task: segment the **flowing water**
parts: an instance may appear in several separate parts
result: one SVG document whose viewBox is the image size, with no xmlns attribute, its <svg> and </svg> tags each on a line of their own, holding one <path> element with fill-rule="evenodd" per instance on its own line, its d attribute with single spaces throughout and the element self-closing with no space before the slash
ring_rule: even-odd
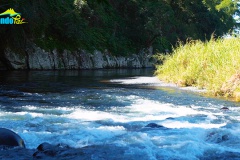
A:
<svg viewBox="0 0 240 160">
<path fill-rule="evenodd" d="M 131 70 L 59 71 L 0 71 L 0 127 L 8 128 L 16 132 L 24 139 L 27 148 L 36 148 L 40 143 L 47 142 L 53 144 L 65 144 L 77 148 L 94 145 L 100 147 L 102 152 L 106 152 L 105 157 L 99 157 L 97 152 L 90 153 L 93 159 L 144 159 L 148 160 L 163 159 L 176 160 L 181 159 L 185 160 L 204 159 L 240 159 L 240 104 L 220 99 L 203 97 L 195 90 L 191 88 L 178 88 L 173 85 L 163 83 L 153 76 L 153 70 L 147 69 L 135 69 Z"/>
</svg>

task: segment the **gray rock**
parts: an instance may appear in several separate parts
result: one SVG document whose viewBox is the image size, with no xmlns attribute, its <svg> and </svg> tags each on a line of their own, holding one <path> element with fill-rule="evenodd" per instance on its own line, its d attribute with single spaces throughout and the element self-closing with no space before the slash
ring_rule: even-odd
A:
<svg viewBox="0 0 240 160">
<path fill-rule="evenodd" d="M 107 64 L 105 67 L 108 68 L 116 68 L 117 66 L 117 58 L 114 56 L 110 56 L 112 55 L 105 54 L 104 58 L 105 56 L 105 60 Z"/>
<path fill-rule="evenodd" d="M 114 56 L 106 51 L 103 53 L 99 51 L 95 50 L 93 54 L 88 53 L 83 50 L 73 51 L 65 50 L 61 52 L 56 49 L 52 51 L 46 51 L 35 44 L 31 42 L 27 42 L 25 51 L 26 51 L 23 55 L 17 52 L 13 52 L 10 48 L 6 48 L 4 52 L 4 57 L 2 58 L 2 62 L 6 59 L 7 63 L 1 63 L 0 66 L 8 65 L 4 68 L 21 69 L 35 69 L 39 70 L 60 69 L 91 69 L 114 68 L 135 68 L 150 67 L 154 67 L 154 62 L 152 57 L 153 53 L 152 52 L 152 47 L 146 50 L 142 50 L 139 54 L 133 54 L 130 56 L 125 57 L 121 56 Z"/>
<path fill-rule="evenodd" d="M 79 61 L 80 61 L 79 65 L 80 63 L 80 69 L 92 69 L 93 67 L 93 60 L 92 59 L 93 55 L 89 54 L 84 51 L 83 50 L 80 54 Z"/>
<path fill-rule="evenodd" d="M 64 69 L 79 69 L 79 62 L 78 64 L 79 54 L 76 52 L 71 52 L 67 50 L 64 50 L 62 55 L 63 59 L 64 67 L 65 65 Z"/>
<path fill-rule="evenodd" d="M 94 51 L 93 58 L 92 56 L 93 61 L 93 65 L 95 69 L 101 69 L 106 67 L 107 66 L 107 62 L 105 60 L 104 62 L 103 55 L 100 51 Z"/>
<path fill-rule="evenodd" d="M 118 69 L 119 68 L 124 68 L 128 67 L 127 57 L 126 59 L 126 57 L 119 56 L 121 57 L 116 57 L 116 61 Z"/>
<path fill-rule="evenodd" d="M 9 68 L 16 69 L 27 69 L 27 64 L 26 62 L 27 58 L 25 54 L 21 53 L 17 53 L 10 49 L 11 48 L 6 48 L 4 52 L 5 59 L 7 60 L 7 64 L 9 65 Z"/>
<path fill-rule="evenodd" d="M 29 43 L 27 46 L 26 51 L 28 55 L 28 61 L 29 69 L 54 69 L 54 61 L 51 52 L 48 52 L 44 50 L 32 43 Z"/>
<path fill-rule="evenodd" d="M 153 47 L 148 47 L 150 48 L 141 50 L 139 54 L 138 53 L 140 62 L 142 65 L 142 67 L 149 68 L 149 67 L 153 67 L 154 65 L 155 63 L 156 65 L 157 59 L 156 61 L 153 57 Z"/>
<path fill-rule="evenodd" d="M 127 58 L 128 67 L 133 68 L 142 68 L 142 64 L 140 63 L 139 56 L 135 54 L 134 53 L 131 57 Z"/>
<path fill-rule="evenodd" d="M 55 49 L 52 51 L 52 55 L 53 59 L 52 57 L 53 61 L 53 69 L 65 69 L 65 66 L 62 58 L 58 52 L 57 49 Z"/>
</svg>

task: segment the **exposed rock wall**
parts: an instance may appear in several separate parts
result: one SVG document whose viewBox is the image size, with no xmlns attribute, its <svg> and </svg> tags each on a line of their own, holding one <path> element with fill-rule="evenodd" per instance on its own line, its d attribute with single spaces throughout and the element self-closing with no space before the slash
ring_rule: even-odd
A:
<svg viewBox="0 0 240 160">
<path fill-rule="evenodd" d="M 152 57 L 152 48 L 146 51 L 142 51 L 138 54 L 133 54 L 127 57 L 118 56 L 114 56 L 108 53 L 103 53 L 99 51 L 95 51 L 91 54 L 83 50 L 73 51 L 65 50 L 61 52 L 56 49 L 52 51 L 46 51 L 42 49 L 33 43 L 28 42 L 25 52 L 20 54 L 15 51 L 15 52 L 9 48 L 4 49 L 4 58 L 0 59 L 3 61 L 8 61 L 2 64 L 0 60 L 0 65 L 6 64 L 5 68 L 9 68 L 17 70 L 20 69 L 46 70 L 59 69 L 90 69 L 113 68 L 137 68 L 154 67 L 154 61 Z"/>
<path fill-rule="evenodd" d="M 18 69 L 26 69 L 27 67 L 27 59 L 26 55 L 19 54 L 15 54 L 17 53 L 13 51 L 9 48 L 6 48 L 4 52 L 4 58 L 3 58 L 5 61 L 5 63 L 2 63 L 8 66 L 4 66 L 7 68 Z"/>
</svg>

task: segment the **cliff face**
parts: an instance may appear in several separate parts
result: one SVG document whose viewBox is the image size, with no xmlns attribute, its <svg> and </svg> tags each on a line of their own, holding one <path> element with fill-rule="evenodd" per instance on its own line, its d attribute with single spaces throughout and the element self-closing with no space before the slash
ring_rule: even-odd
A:
<svg viewBox="0 0 240 160">
<path fill-rule="evenodd" d="M 16 70 L 23 69 L 49 70 L 58 69 L 90 69 L 113 68 L 137 68 L 154 67 L 154 60 L 152 57 L 152 48 L 150 48 L 146 51 L 143 51 L 138 54 L 134 54 L 130 56 L 126 57 L 118 56 L 114 56 L 108 53 L 103 53 L 99 51 L 95 51 L 92 54 L 82 50 L 75 51 L 71 51 L 65 50 L 60 53 L 56 48 L 52 51 L 46 51 L 37 46 L 33 43 L 28 43 L 24 54 L 20 54 L 10 48 L 6 48 L 2 57 L 0 60 L 0 68 L 7 68 Z"/>
</svg>

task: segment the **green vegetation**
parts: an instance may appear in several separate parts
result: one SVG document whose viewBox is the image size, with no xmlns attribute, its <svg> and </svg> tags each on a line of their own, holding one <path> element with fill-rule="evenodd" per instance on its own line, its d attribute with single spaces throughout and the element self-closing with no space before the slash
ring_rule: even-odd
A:
<svg viewBox="0 0 240 160">
<path fill-rule="evenodd" d="M 0 45 L 0 51 L 9 46 L 24 50 L 27 40 L 31 40 L 46 49 L 67 49 L 74 50 L 79 49 L 92 50 L 97 49 L 102 51 L 106 49 L 113 54 L 125 54 L 138 52 L 140 49 L 152 46 L 157 50 L 162 52 L 166 49 L 171 50 L 178 40 L 185 41 L 186 39 L 201 40 L 210 39 L 212 33 L 214 32 L 216 36 L 221 36 L 235 27 L 236 23 L 232 16 L 237 10 L 237 1 L 227 0 L 220 1 L 218 0 L 154 0 L 37 0 L 33 1 L 27 0 L 2 0 L 0 3 L 0 13 L 12 7 L 17 12 L 21 13 L 28 23 L 23 25 L 1 25 L 0 36 L 1 36 Z"/>
<path fill-rule="evenodd" d="M 212 39 L 208 42 L 194 41 L 190 41 L 184 45 L 181 42 L 178 47 L 173 50 L 173 55 L 167 57 L 163 65 L 159 65 L 156 72 L 157 76 L 161 79 L 166 81 L 175 83 L 181 86 L 194 86 L 207 89 L 211 94 L 218 96 L 235 97 L 237 101 L 240 101 L 240 53 L 239 55 L 240 47 L 240 38 L 227 38 L 225 39 Z"/>
</svg>

